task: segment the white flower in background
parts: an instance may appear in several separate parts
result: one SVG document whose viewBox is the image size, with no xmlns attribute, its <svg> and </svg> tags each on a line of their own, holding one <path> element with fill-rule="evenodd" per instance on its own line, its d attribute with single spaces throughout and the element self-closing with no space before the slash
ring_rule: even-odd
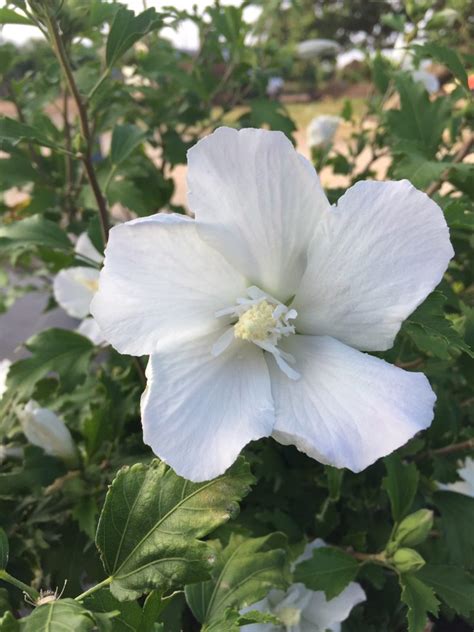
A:
<svg viewBox="0 0 474 632">
<path fill-rule="evenodd" d="M 0 401 L 7 389 L 7 378 L 9 370 L 11 365 L 11 360 L 5 359 L 0 361 Z"/>
<path fill-rule="evenodd" d="M 269 97 L 275 97 L 279 95 L 283 89 L 284 85 L 284 78 L 276 76 L 274 77 L 269 77 L 266 88 L 266 92 Z"/>
<path fill-rule="evenodd" d="M 328 39 L 308 39 L 297 44 L 296 50 L 299 57 L 306 60 L 317 58 L 322 57 L 320 56 L 337 55 L 341 50 L 340 45 L 335 41 Z"/>
<path fill-rule="evenodd" d="M 326 147 L 331 144 L 338 128 L 342 121 L 342 117 L 331 115 L 321 115 L 312 119 L 307 128 L 307 142 L 309 148 Z"/>
<path fill-rule="evenodd" d="M 268 624 L 252 624 L 244 627 L 247 632 L 325 632 L 329 630 L 333 632 L 339 632 L 341 628 L 341 622 L 346 620 L 354 607 L 366 600 L 366 596 L 360 585 L 352 581 L 339 595 L 330 600 L 326 599 L 324 592 L 310 590 L 301 583 L 292 584 L 286 592 L 279 590 L 272 590 L 263 600 L 244 609 L 242 613 L 256 610 L 273 614 L 281 620 L 282 625 Z M 318 539 L 307 545 L 303 554 L 296 560 L 295 565 L 303 561 L 311 558 L 313 549 L 326 545 L 322 540 Z"/>
<path fill-rule="evenodd" d="M 358 182 L 331 207 L 310 162 L 297 153 L 283 133 L 263 130 L 221 128 L 197 143 L 188 153 L 189 204 L 197 220 L 175 214 L 159 214 L 127 222 L 112 228 L 100 281 L 91 309 L 106 339 L 121 353 L 135 355 L 151 354 L 147 370 L 148 384 L 141 403 L 144 441 L 179 474 L 194 481 L 207 480 L 225 472 L 248 442 L 271 435 L 282 444 L 292 444 L 316 460 L 357 472 L 396 449 L 431 423 L 435 396 L 424 374 L 404 371 L 364 352 L 389 350 L 402 323 L 440 281 L 453 253 L 446 223 L 438 205 L 408 182 Z"/>
<path fill-rule="evenodd" d="M 40 407 L 34 400 L 30 400 L 23 408 L 18 411 L 18 415 L 23 432 L 30 443 L 43 449 L 45 453 L 59 458 L 72 465 L 76 463 L 77 459 L 77 453 L 75 445 L 69 430 L 63 421 L 52 411 L 48 409 Z"/>
<path fill-rule="evenodd" d="M 412 79 L 416 82 L 422 83 L 429 94 L 433 94 L 439 91 L 440 87 L 440 83 L 438 79 L 434 74 L 427 71 L 423 69 L 418 69 L 411 72 Z"/>
<path fill-rule="evenodd" d="M 5 461 L 9 459 L 23 459 L 23 449 L 19 447 L 11 446 L 0 445 L 0 465 Z"/>
<path fill-rule="evenodd" d="M 98 288 L 99 269 L 87 266 L 77 266 L 63 269 L 57 274 L 54 280 L 53 289 L 55 300 L 72 318 L 84 319 L 77 329 L 79 333 L 89 338 L 94 344 L 99 345 L 104 344 L 104 339 L 96 322 L 90 315 L 90 304 L 93 297 Z M 83 233 L 78 238 L 75 248 L 76 256 L 90 264 L 102 264 L 103 256 L 97 251 L 87 234 Z"/>
<path fill-rule="evenodd" d="M 462 480 L 447 484 L 438 484 L 439 488 L 444 490 L 458 492 L 470 496 L 474 498 L 474 459 L 468 456 L 465 460 L 463 467 L 459 468 L 458 471 L 459 476 Z"/>
</svg>

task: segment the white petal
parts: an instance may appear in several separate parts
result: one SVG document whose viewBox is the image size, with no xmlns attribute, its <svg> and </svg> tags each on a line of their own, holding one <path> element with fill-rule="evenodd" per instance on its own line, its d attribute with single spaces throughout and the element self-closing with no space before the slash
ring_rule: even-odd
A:
<svg viewBox="0 0 474 632">
<path fill-rule="evenodd" d="M 347 619 L 352 609 L 358 604 L 366 600 L 366 596 L 359 583 L 351 582 L 339 595 L 328 601 L 327 601 L 323 591 L 312 592 L 312 597 L 302 614 L 302 620 L 300 626 L 301 632 L 312 632 L 316 631 L 324 632 L 329 629 L 336 630 L 339 623 Z"/>
<path fill-rule="evenodd" d="M 298 333 L 331 336 L 361 350 L 385 350 L 391 347 L 401 324 L 408 316 L 440 282 L 453 252 L 449 239 L 449 232 L 441 210 L 436 203 L 405 180 L 398 182 L 361 182 L 352 187 L 327 214 L 324 222 L 319 224 L 310 252 L 308 266 L 293 305 L 299 313 L 295 325 Z"/>
<path fill-rule="evenodd" d="M 87 233 L 82 233 L 78 238 L 75 246 L 75 250 L 76 254 L 81 256 L 89 260 L 99 264 L 103 262 L 103 256 L 97 250 L 90 239 Z"/>
<path fill-rule="evenodd" d="M 70 316 L 76 318 L 84 318 L 89 314 L 91 301 L 97 288 L 99 277 L 99 270 L 93 268 L 80 266 L 62 269 L 54 279 L 53 288 L 55 300 L 66 312 Z"/>
<path fill-rule="evenodd" d="M 237 130 L 219 127 L 214 133 L 198 142 L 188 153 L 188 201 L 198 220 L 210 229 L 205 237 L 217 248 L 248 278 L 248 285 L 254 284 L 284 302 L 294 295 L 306 264 L 307 248 L 321 214 L 329 206 L 313 166 L 295 151 L 289 140 L 280 132 L 251 129 Z"/>
<path fill-rule="evenodd" d="M 355 472 L 361 471 L 379 458 L 390 453 L 407 442 L 415 433 L 428 427 L 432 421 L 435 396 L 424 374 L 404 371 L 381 360 L 355 350 L 332 338 L 296 335 L 282 341 L 281 346 L 295 357 L 297 370 L 303 375 L 298 381 L 291 381 L 278 369 L 272 357 L 268 357 L 276 414 L 274 438 L 285 445 L 292 444 L 316 460 L 338 467 L 346 467 Z"/>
<path fill-rule="evenodd" d="M 88 317 L 83 320 L 77 328 L 76 331 L 80 334 L 88 338 L 91 342 L 97 346 L 104 344 L 106 342 L 97 322 L 93 317 Z"/>
<path fill-rule="evenodd" d="M 216 311 L 231 304 L 245 292 L 246 282 L 218 252 L 206 244 L 200 237 L 195 220 L 172 214 L 159 214 L 118 225 L 112 229 L 106 251 L 104 268 L 101 273 L 99 290 L 94 299 L 91 310 L 104 336 L 119 352 L 137 355 L 153 353 L 158 342 L 167 338 L 178 341 L 209 333 L 225 324 L 214 316 Z"/>
<path fill-rule="evenodd" d="M 142 417 L 144 440 L 160 458 L 167 462 L 178 474 L 193 481 L 208 480 L 221 474 L 234 462 L 242 448 L 249 442 L 271 434 L 274 422 L 274 413 L 268 372 L 262 351 L 252 344 L 236 342 L 217 357 L 211 355 L 212 346 L 223 330 L 185 343 L 172 342 L 160 344 L 155 354 L 151 355 L 147 370 L 148 383 L 142 399 Z"/>
<path fill-rule="evenodd" d="M 0 401 L 7 389 L 7 377 L 10 369 L 11 361 L 6 359 L 0 361 Z"/>
</svg>

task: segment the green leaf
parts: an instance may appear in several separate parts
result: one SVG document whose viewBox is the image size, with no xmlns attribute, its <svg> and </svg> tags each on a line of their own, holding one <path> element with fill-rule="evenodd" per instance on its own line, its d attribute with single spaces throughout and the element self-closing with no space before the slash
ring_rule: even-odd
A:
<svg viewBox="0 0 474 632">
<path fill-rule="evenodd" d="M 26 348 L 30 351 L 32 355 L 13 364 L 10 369 L 7 380 L 8 387 L 16 390 L 17 395 L 28 395 L 38 381 L 52 372 L 59 375 L 61 384 L 68 390 L 74 388 L 88 372 L 90 360 L 95 348 L 92 342 L 86 338 L 74 332 L 66 330 L 53 328 L 36 334 L 25 343 Z"/>
<path fill-rule="evenodd" d="M 60 228 L 58 224 L 46 219 L 40 215 L 35 215 L 20 221 L 5 225 L 0 226 L 0 240 L 9 240 L 3 244 L 7 246 L 21 246 L 30 245 L 41 246 L 54 249 L 68 250 L 72 250 L 72 245 L 66 233 Z"/>
<path fill-rule="evenodd" d="M 153 7 L 135 16 L 133 11 L 123 8 L 116 12 L 107 41 L 106 50 L 106 63 L 109 68 L 135 43 L 145 35 L 154 29 L 160 28 L 163 24 L 163 18 Z"/>
<path fill-rule="evenodd" d="M 0 570 L 5 570 L 8 563 L 9 553 L 9 546 L 7 537 L 5 531 L 0 527 Z"/>
<path fill-rule="evenodd" d="M 456 51 L 453 47 L 449 48 L 440 45 L 433 42 L 429 42 L 423 45 L 417 45 L 413 48 L 418 52 L 420 57 L 430 56 L 441 64 L 445 65 L 460 82 L 464 88 L 468 89 L 468 78 L 464 65 Z"/>
<path fill-rule="evenodd" d="M 438 611 L 439 602 L 436 598 L 432 589 L 414 576 L 412 575 L 402 575 L 400 578 L 400 584 L 402 589 L 401 598 L 404 603 L 408 606 L 408 632 L 424 632 L 427 619 L 428 612 L 436 616 Z"/>
<path fill-rule="evenodd" d="M 396 84 L 400 97 L 400 110 L 391 110 L 386 113 L 386 120 L 391 133 L 398 139 L 409 141 L 428 157 L 434 156 L 441 140 L 442 134 L 449 121 L 450 111 L 450 104 L 447 98 L 439 98 L 434 101 L 430 101 L 429 95 L 422 84 L 415 82 L 408 74 L 400 73 L 396 79 Z"/>
<path fill-rule="evenodd" d="M 6 611 L 0 619 L 0 632 L 19 632 L 20 628 L 19 623 L 14 617 L 10 611 Z"/>
<path fill-rule="evenodd" d="M 433 502 L 440 511 L 441 515 L 441 525 L 447 541 L 450 560 L 455 564 L 469 568 L 474 568 L 474 540 L 472 536 L 472 527 L 474 524 L 474 498 L 456 492 L 446 491 L 437 491 L 433 497 Z"/>
<path fill-rule="evenodd" d="M 87 597 L 83 602 L 85 606 L 93 612 L 106 613 L 116 611 L 120 612 L 113 619 L 113 632 L 128 632 L 133 631 L 138 632 L 142 632 L 141 623 L 142 615 L 142 611 L 137 602 L 120 602 L 115 599 L 108 588 L 103 588 Z"/>
<path fill-rule="evenodd" d="M 33 22 L 27 17 L 17 13 L 14 10 L 6 8 L 0 8 L 0 24 L 12 24 L 27 25 L 34 26 L 34 22 Z"/>
<path fill-rule="evenodd" d="M 438 179 L 445 170 L 450 166 L 446 163 L 429 160 L 422 154 L 418 152 L 412 152 L 395 162 L 393 173 L 395 178 L 400 179 L 407 178 L 415 187 L 423 189 L 427 187 L 432 182 Z"/>
<path fill-rule="evenodd" d="M 445 207 L 444 212 L 447 223 L 450 228 L 474 231 L 474 212 L 468 209 L 466 204 L 460 200 L 453 200 Z"/>
<path fill-rule="evenodd" d="M 41 449 L 35 446 L 26 446 L 24 450 L 24 460 L 21 466 L 10 472 L 0 473 L 0 487 L 2 496 L 17 496 L 21 493 L 30 493 L 34 489 L 51 484 L 58 477 L 65 473 L 64 466 L 58 460 L 43 453 Z"/>
<path fill-rule="evenodd" d="M 212 550 L 207 544 L 198 540 L 225 522 L 238 511 L 238 501 L 247 493 L 253 481 L 248 465 L 243 459 L 239 459 L 223 476 L 204 483 L 193 483 L 177 476 L 167 465 L 156 460 L 149 465 L 139 464 L 120 470 L 108 492 L 99 523 L 96 540 L 106 571 L 112 579 L 111 591 L 119 599 L 133 599 L 152 588 L 164 590 L 176 585 L 202 580 L 207 577 L 214 558 Z"/>
<path fill-rule="evenodd" d="M 113 131 L 110 156 L 112 164 L 116 166 L 122 163 L 143 141 L 146 135 L 140 128 L 134 125 L 127 124 L 116 126 Z"/>
<path fill-rule="evenodd" d="M 439 290 L 431 293 L 425 301 L 412 313 L 403 326 L 403 330 L 418 348 L 425 353 L 430 354 L 442 359 L 450 359 L 452 353 L 464 352 L 474 358 L 474 353 L 468 345 L 445 317 L 444 312 L 444 306 L 446 302 L 446 298 Z"/>
<path fill-rule="evenodd" d="M 474 579 L 472 575 L 468 573 L 463 569 L 456 566 L 446 565 L 433 565 L 427 564 L 415 575 L 425 583 L 432 587 L 440 598 L 459 615 L 469 617 L 470 613 L 474 610 Z"/>
<path fill-rule="evenodd" d="M 303 583 L 308 588 L 315 591 L 324 591 L 328 600 L 332 599 L 341 593 L 352 580 L 356 577 L 359 567 L 358 562 L 350 555 L 338 549 L 327 547 L 313 549 L 313 557 L 300 563 L 296 566 L 294 574 L 294 581 Z"/>
<path fill-rule="evenodd" d="M 405 466 L 401 461 L 399 455 L 393 454 L 384 459 L 387 475 L 383 480 L 383 488 L 387 491 L 390 500 L 392 515 L 394 522 L 399 522 L 409 511 L 411 507 L 418 487 L 419 477 L 419 473 L 414 463 Z"/>
<path fill-rule="evenodd" d="M 0 186 L 7 188 L 11 188 L 13 186 L 20 186 L 38 180 L 38 174 L 31 164 L 31 160 L 19 153 L 0 160 Z"/>
<path fill-rule="evenodd" d="M 211 574 L 211 580 L 198 584 L 185 586 L 186 600 L 194 615 L 203 625 L 206 632 L 228 629 L 224 624 L 230 611 L 239 610 L 260 600 L 273 588 L 286 589 L 290 580 L 286 551 L 286 538 L 279 532 L 262 537 L 249 539 L 233 534 L 227 547 L 217 554 L 217 560 Z"/>
<path fill-rule="evenodd" d="M 388 88 L 390 82 L 391 70 L 391 65 L 389 61 L 378 52 L 377 53 L 374 58 L 372 65 L 372 78 L 375 85 L 380 94 L 384 95 Z"/>
<path fill-rule="evenodd" d="M 63 148 L 43 134 L 40 130 L 11 118 L 2 116 L 0 119 L 0 147 L 3 140 L 15 144 L 21 141 L 28 141 L 43 146 L 53 148 L 51 149 L 63 150 Z"/>
<path fill-rule="evenodd" d="M 32 614 L 20 621 L 20 628 L 21 632 L 88 632 L 95 629 L 95 622 L 92 614 L 79 603 L 72 599 L 65 599 L 51 602 L 40 606 L 33 610 Z"/>
</svg>

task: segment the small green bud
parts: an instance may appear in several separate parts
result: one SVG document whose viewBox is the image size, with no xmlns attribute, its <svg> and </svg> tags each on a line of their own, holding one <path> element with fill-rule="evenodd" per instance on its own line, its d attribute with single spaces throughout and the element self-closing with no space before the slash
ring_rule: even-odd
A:
<svg viewBox="0 0 474 632">
<path fill-rule="evenodd" d="M 394 535 L 393 540 L 398 546 L 414 546 L 423 542 L 427 537 L 433 525 L 433 511 L 426 509 L 421 509 L 406 517 L 399 525 Z"/>
<path fill-rule="evenodd" d="M 395 553 L 391 561 L 397 570 L 401 573 L 415 572 L 421 569 L 425 565 L 425 561 L 418 552 L 413 549 L 407 548 L 400 548 Z"/>
</svg>

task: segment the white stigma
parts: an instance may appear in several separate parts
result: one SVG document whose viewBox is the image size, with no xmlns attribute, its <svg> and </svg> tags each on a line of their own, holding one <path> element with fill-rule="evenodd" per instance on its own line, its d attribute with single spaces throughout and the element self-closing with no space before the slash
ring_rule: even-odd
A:
<svg viewBox="0 0 474 632">
<path fill-rule="evenodd" d="M 235 339 L 239 339 L 253 343 L 273 355 L 278 366 L 289 378 L 297 381 L 301 375 L 288 364 L 296 362 L 292 356 L 278 348 L 278 342 L 282 337 L 295 333 L 295 327 L 288 322 L 297 318 L 297 311 L 289 308 L 255 286 L 250 286 L 247 290 L 248 297 L 237 299 L 236 305 L 220 310 L 215 314 L 217 318 L 228 316 L 238 318 L 236 322 L 217 340 L 212 349 L 212 355 L 217 356 L 230 346 Z"/>
</svg>

